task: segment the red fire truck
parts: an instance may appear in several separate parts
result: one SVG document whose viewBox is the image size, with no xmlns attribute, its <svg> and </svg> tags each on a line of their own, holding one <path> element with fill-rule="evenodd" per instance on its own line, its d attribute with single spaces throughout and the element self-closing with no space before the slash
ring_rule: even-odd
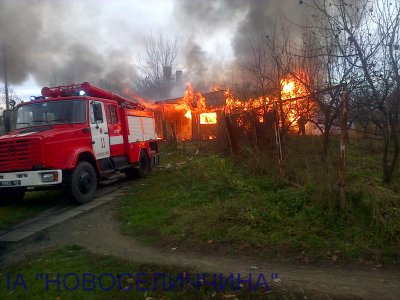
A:
<svg viewBox="0 0 400 300">
<path fill-rule="evenodd" d="M 135 101 L 128 99 L 85 82 L 81 84 L 48 88 L 43 88 L 41 97 L 31 97 L 31 101 L 16 106 L 16 129 L 7 135 L 0 137 L 0 200 L 17 200 L 23 198 L 26 191 L 53 187 L 62 187 L 74 201 L 80 203 L 88 202 L 94 197 L 99 181 L 108 178 L 117 171 L 124 172 L 128 178 L 145 177 L 159 161 L 159 153 L 153 112 L 146 109 Z"/>
</svg>

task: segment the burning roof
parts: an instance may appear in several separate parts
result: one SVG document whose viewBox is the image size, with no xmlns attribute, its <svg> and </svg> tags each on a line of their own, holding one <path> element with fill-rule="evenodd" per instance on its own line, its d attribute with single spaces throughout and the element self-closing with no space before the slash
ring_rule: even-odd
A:
<svg viewBox="0 0 400 300">
<path fill-rule="evenodd" d="M 205 102 L 207 107 L 220 107 L 225 105 L 225 103 L 224 90 L 216 90 L 218 91 L 214 91 L 202 94 L 203 98 L 204 96 Z M 169 99 L 165 100 L 157 101 L 154 103 L 160 105 L 165 104 L 170 104 L 175 105 L 181 103 L 184 99 L 184 97 L 181 97 L 177 98 Z"/>
<path fill-rule="evenodd" d="M 303 126 L 304 120 L 309 119 L 312 106 L 310 104 L 309 93 L 305 87 L 300 81 L 293 77 L 288 77 L 281 80 L 281 90 L 277 93 L 281 96 L 273 95 L 267 96 L 263 95 L 256 98 L 241 99 L 237 98 L 231 90 L 217 90 L 203 94 L 194 90 L 193 86 L 189 83 L 183 97 L 164 100 L 155 102 L 154 105 L 159 107 L 158 109 L 161 113 L 162 120 L 170 123 L 169 126 L 173 126 L 174 135 L 179 138 L 184 139 L 189 139 L 193 137 L 195 133 L 199 135 L 200 129 L 195 129 L 203 126 L 216 125 L 219 119 L 218 114 L 227 115 L 240 115 L 251 112 L 255 120 L 259 123 L 264 123 L 266 116 L 266 112 L 271 112 L 274 108 L 274 103 L 280 103 L 278 111 L 275 115 L 280 115 L 280 123 L 284 122 L 288 128 L 292 128 L 295 131 L 299 129 L 299 125 Z M 238 126 L 244 126 L 244 122 L 240 117 L 237 118 Z"/>
</svg>

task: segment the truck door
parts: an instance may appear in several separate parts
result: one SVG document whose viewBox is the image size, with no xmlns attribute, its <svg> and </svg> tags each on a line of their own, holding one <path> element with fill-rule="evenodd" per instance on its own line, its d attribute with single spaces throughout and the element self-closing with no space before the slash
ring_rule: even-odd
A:
<svg viewBox="0 0 400 300">
<path fill-rule="evenodd" d="M 118 114 L 117 104 L 108 104 L 107 106 L 108 128 L 110 144 L 111 157 L 123 155 L 125 151 L 124 148 L 124 142 L 122 132 L 122 128 Z"/>
<path fill-rule="evenodd" d="M 95 156 L 97 160 L 110 157 L 110 145 L 109 141 L 107 121 L 103 102 L 96 101 L 92 101 L 90 105 L 90 123 L 92 139 L 93 149 Z"/>
</svg>

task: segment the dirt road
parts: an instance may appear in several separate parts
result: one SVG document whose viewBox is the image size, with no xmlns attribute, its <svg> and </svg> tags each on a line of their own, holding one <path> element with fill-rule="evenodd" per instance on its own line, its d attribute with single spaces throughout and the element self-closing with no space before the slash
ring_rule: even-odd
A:
<svg viewBox="0 0 400 300">
<path fill-rule="evenodd" d="M 28 258 L 30 255 L 66 245 L 77 244 L 95 253 L 108 254 L 138 262 L 175 266 L 201 272 L 254 274 L 257 279 L 257 273 L 269 274 L 273 272 L 279 274 L 280 282 L 272 283 L 272 288 L 294 291 L 302 291 L 308 298 L 329 299 L 336 298 L 343 299 L 400 299 L 400 272 L 396 270 L 373 269 L 369 267 L 362 268 L 328 267 L 311 266 L 307 265 L 302 266 L 285 263 L 270 262 L 250 257 L 224 257 L 205 255 L 183 251 L 178 248 L 166 248 L 160 249 L 144 246 L 133 239 L 120 233 L 119 226 L 114 215 L 118 199 L 116 199 L 45 230 L 17 243 L 2 243 L 0 250 L 0 269 Z"/>
</svg>

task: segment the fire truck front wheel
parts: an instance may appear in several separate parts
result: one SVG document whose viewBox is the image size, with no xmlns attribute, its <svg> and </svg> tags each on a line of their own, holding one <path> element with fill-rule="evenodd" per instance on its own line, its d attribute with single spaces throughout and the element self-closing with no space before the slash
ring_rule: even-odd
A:
<svg viewBox="0 0 400 300">
<path fill-rule="evenodd" d="M 97 189 L 97 176 L 94 167 L 90 163 L 85 161 L 80 161 L 77 166 L 71 173 L 67 175 L 67 191 L 72 200 L 81 204 L 91 201 L 93 199 Z"/>
</svg>

